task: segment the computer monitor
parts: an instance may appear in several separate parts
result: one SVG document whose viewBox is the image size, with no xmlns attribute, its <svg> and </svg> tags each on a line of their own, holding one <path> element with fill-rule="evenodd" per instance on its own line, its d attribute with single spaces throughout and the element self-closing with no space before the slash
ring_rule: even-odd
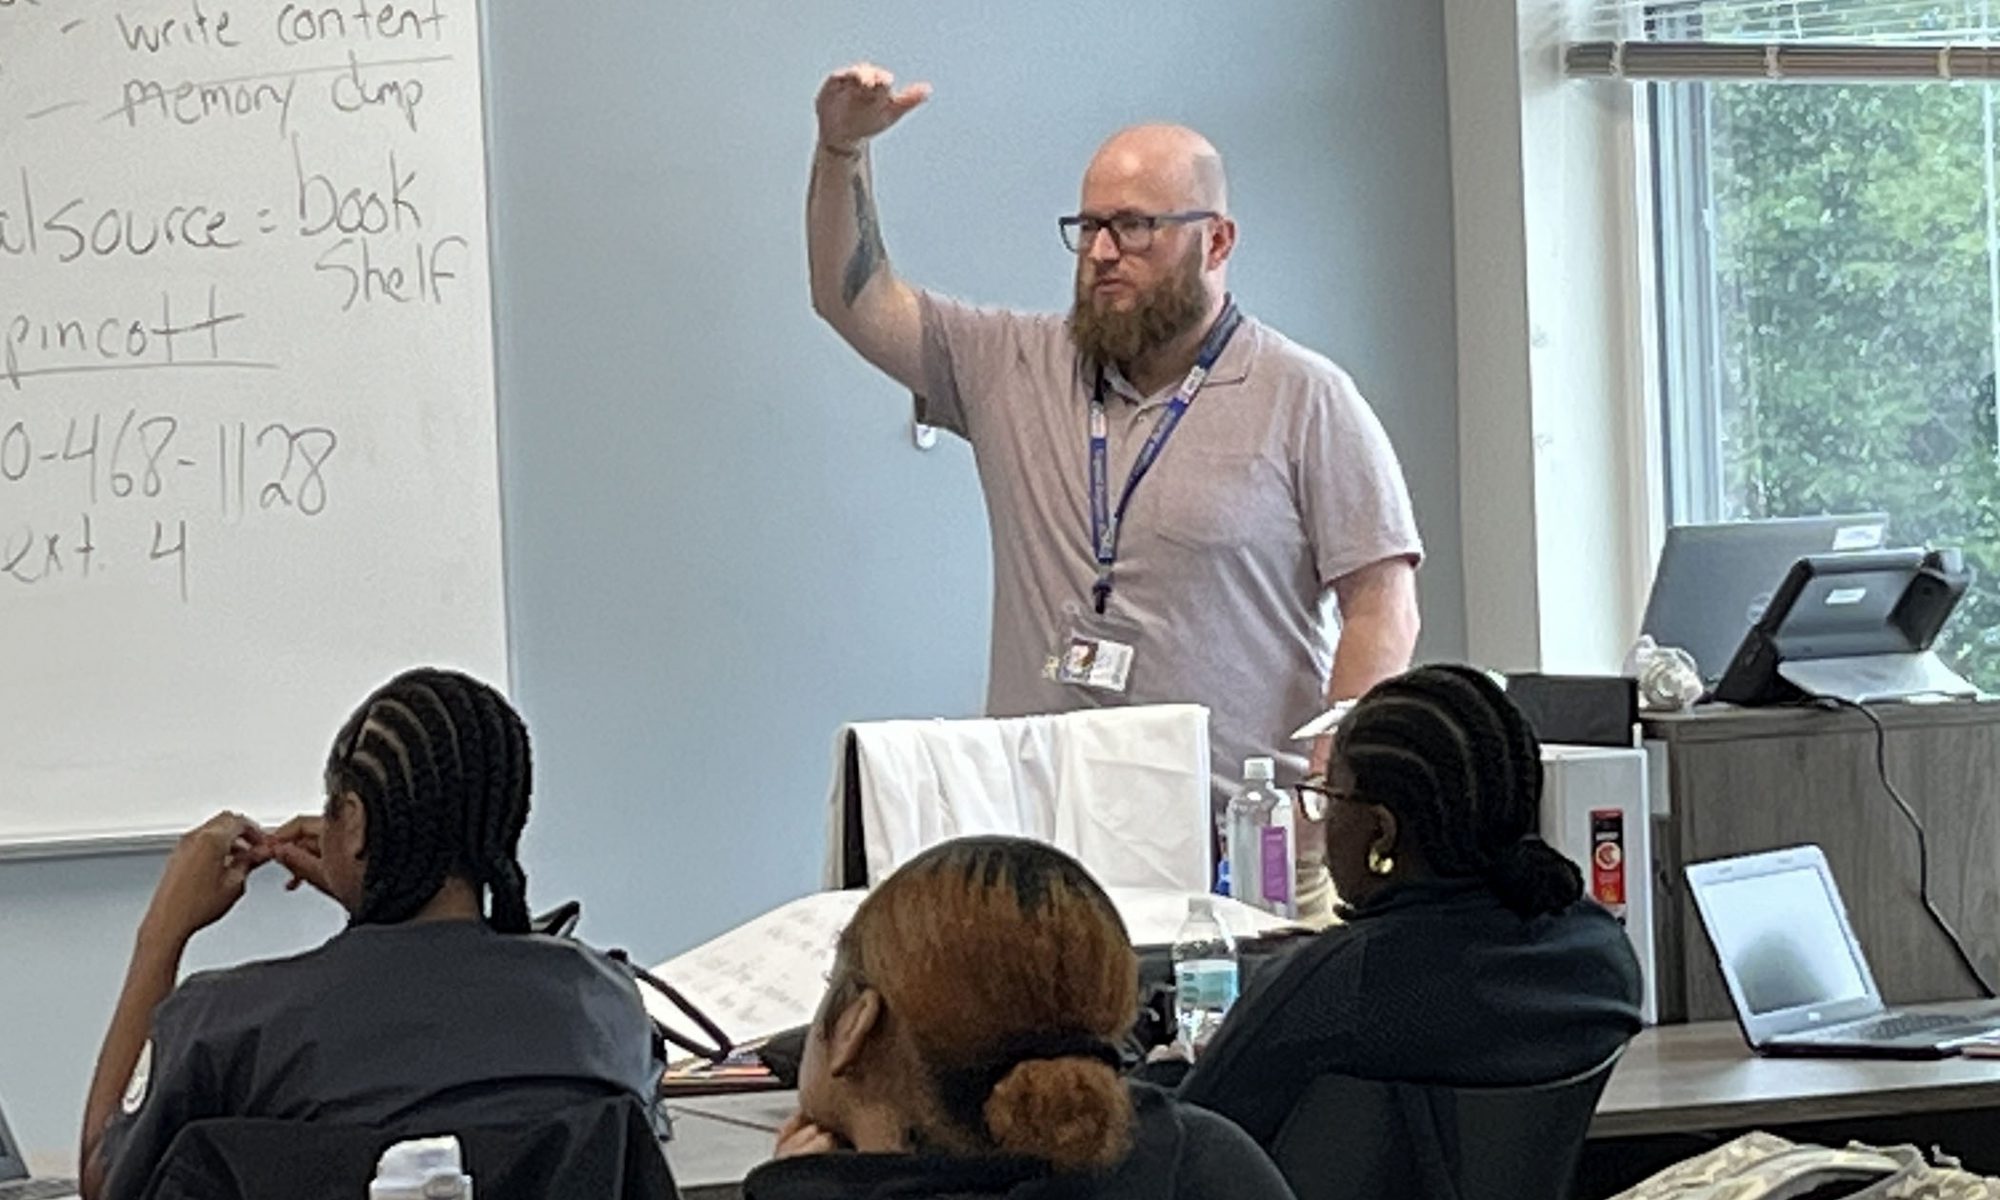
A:
<svg viewBox="0 0 2000 1200">
<path fill-rule="evenodd" d="M 1900 549 L 1874 552 L 1807 556 L 1794 563 L 1775 592 L 1768 609 L 1745 636 L 1715 692 L 1716 699 L 1740 705 L 1778 703 L 1819 695 L 1859 702 L 1917 696 L 1973 695 L 1977 690 L 1938 661 L 1931 647 L 1971 580 L 1955 550 Z"/>
<path fill-rule="evenodd" d="M 1668 529 L 1641 629 L 1659 645 L 1679 648 L 1693 656 L 1705 684 L 1713 686 L 1725 672 L 1743 636 L 1768 608 L 1774 589 L 1794 561 L 1813 554 L 1879 549 L 1884 543 L 1888 517 L 1874 513 L 1678 526 Z"/>
</svg>

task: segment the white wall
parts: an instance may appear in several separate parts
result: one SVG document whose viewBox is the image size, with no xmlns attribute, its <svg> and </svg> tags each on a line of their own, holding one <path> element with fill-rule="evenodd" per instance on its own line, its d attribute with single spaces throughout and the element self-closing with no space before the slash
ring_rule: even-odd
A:
<svg viewBox="0 0 2000 1200">
<path fill-rule="evenodd" d="M 1637 630 L 1660 514 L 1644 328 L 1649 316 L 1649 252 L 1639 232 L 1642 196 L 1633 93 L 1628 86 L 1567 81 L 1560 72 L 1560 51 L 1569 11 L 1588 0 L 1447 0 L 1446 13 L 1457 245 L 1462 507 L 1470 655 L 1497 668 L 1617 672 Z"/>
</svg>

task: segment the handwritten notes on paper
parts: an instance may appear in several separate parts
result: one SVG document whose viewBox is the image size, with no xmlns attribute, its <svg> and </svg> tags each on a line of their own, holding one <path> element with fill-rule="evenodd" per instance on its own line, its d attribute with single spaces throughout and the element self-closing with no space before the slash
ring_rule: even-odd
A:
<svg viewBox="0 0 2000 1200">
<path fill-rule="evenodd" d="M 807 1024 L 817 1010 L 835 961 L 838 938 L 867 894 L 859 889 L 818 893 L 788 903 L 654 968 L 653 973 L 676 987 L 740 1046 Z M 1108 889 L 1136 946 L 1170 946 L 1187 913 L 1188 895 L 1171 889 Z M 1234 901 L 1218 898 L 1215 904 L 1235 936 L 1245 938 L 1291 928 L 1289 923 Z M 655 1018 L 675 1029 L 696 1033 L 685 1016 L 661 996 L 646 989 L 645 1000 Z"/>
</svg>

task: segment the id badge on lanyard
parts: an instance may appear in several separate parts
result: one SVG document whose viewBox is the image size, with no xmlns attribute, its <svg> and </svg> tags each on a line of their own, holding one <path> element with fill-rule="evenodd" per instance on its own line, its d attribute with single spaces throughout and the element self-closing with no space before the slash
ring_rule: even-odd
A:
<svg viewBox="0 0 2000 1200">
<path fill-rule="evenodd" d="M 1194 364 L 1139 451 L 1115 508 L 1111 505 L 1108 484 L 1109 434 L 1105 405 L 1106 382 L 1102 368 L 1097 373 L 1089 408 L 1089 477 L 1091 542 L 1097 573 L 1092 589 L 1093 608 L 1100 618 L 1106 613 L 1113 588 L 1121 525 L 1141 481 L 1152 468 L 1243 320 L 1234 298 L 1225 298 L 1224 310 L 1205 337 Z M 1126 692 L 1135 653 L 1132 644 L 1082 632 L 1074 622 L 1049 653 L 1043 675 L 1054 682 L 1117 694 Z"/>
<path fill-rule="evenodd" d="M 1050 657 L 1045 667 L 1044 676 L 1054 682 L 1122 695 L 1127 687 L 1134 652 L 1131 644 L 1072 631 Z"/>
</svg>

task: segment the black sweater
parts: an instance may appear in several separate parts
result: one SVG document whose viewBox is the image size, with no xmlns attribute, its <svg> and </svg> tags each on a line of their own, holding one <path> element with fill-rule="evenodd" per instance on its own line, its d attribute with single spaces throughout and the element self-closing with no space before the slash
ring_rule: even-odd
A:
<svg viewBox="0 0 2000 1200">
<path fill-rule="evenodd" d="M 969 1200 L 986 1197 L 1014 1200 L 1291 1200 L 1293 1195 L 1273 1164 L 1247 1136 L 1214 1113 L 1184 1106 L 1156 1088 L 1133 1086 L 1135 1118 L 1133 1149 L 1121 1165 L 1102 1175 L 1059 1175 L 1042 1162 L 1016 1158 L 896 1154 L 835 1153 L 774 1161 L 756 1169 L 744 1182 L 745 1200 Z"/>
<path fill-rule="evenodd" d="M 1522 920 L 1477 881 L 1441 881 L 1397 886 L 1347 914 L 1347 922 L 1302 944 L 1282 966 L 1272 965 L 1237 1006 L 1180 1089 L 1182 1099 L 1226 1115 L 1266 1147 L 1312 1081 L 1325 1074 L 1457 1086 L 1518 1086 L 1549 1082 L 1588 1070 L 1607 1059 L 1641 1028 L 1639 967 L 1623 928 L 1601 906 L 1584 899 L 1562 913 Z"/>
</svg>

